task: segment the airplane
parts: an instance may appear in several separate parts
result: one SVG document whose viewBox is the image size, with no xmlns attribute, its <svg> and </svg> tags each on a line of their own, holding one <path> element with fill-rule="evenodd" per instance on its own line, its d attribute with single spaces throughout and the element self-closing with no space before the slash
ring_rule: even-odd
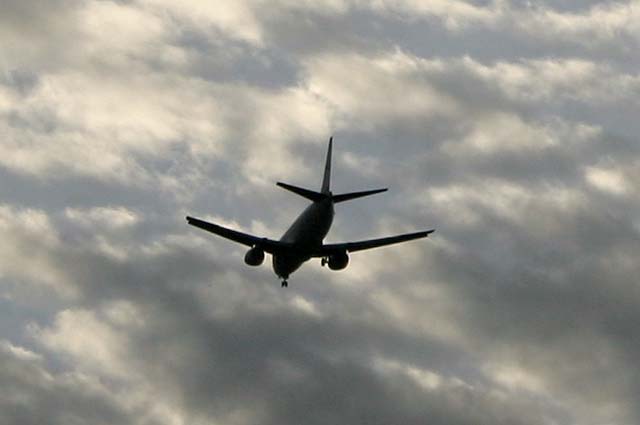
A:
<svg viewBox="0 0 640 425">
<path fill-rule="evenodd" d="M 333 136 L 329 141 L 322 184 L 319 192 L 281 182 L 275 183 L 280 187 L 305 198 L 312 202 L 298 217 L 279 240 L 274 240 L 247 234 L 189 216 L 186 217 L 188 224 L 244 245 L 250 247 L 244 258 L 246 264 L 252 266 L 262 265 L 266 253 L 271 254 L 273 271 L 282 281 L 282 288 L 288 287 L 288 279 L 301 265 L 312 258 L 321 258 L 321 266 L 327 265 L 332 270 L 341 270 L 346 268 L 349 262 L 349 253 L 380 247 L 426 237 L 435 231 L 434 229 L 382 238 L 352 242 L 323 244 L 323 240 L 329 231 L 334 217 L 334 204 L 387 191 L 387 188 L 339 194 L 333 194 L 330 189 Z"/>
</svg>

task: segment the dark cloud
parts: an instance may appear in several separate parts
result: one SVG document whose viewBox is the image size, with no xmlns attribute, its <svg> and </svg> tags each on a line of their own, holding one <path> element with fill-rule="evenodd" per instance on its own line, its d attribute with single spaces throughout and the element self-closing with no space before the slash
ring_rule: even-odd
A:
<svg viewBox="0 0 640 425">
<path fill-rule="evenodd" d="M 7 4 L 0 19 L 5 49 L 0 77 L 0 307 L 0 385 L 13 389 L 0 396 L 1 423 L 244 424 L 332 423 L 483 424 L 628 424 L 638 422 L 638 305 L 635 252 L 639 251 L 637 115 L 640 84 L 634 50 L 638 39 L 637 2 L 613 3 L 548 1 L 532 7 L 527 2 L 363 2 L 341 1 L 260 4 L 246 0 L 211 9 L 196 2 L 24 2 Z M 313 261 L 295 274 L 288 290 L 282 290 L 268 265 L 254 269 L 243 266 L 244 248 L 186 226 L 184 215 L 211 216 L 248 231 L 278 238 L 305 203 L 272 185 L 276 180 L 317 188 L 327 137 L 336 135 L 334 190 L 343 191 L 390 185 L 391 192 L 357 203 L 340 205 L 330 240 L 358 239 L 430 227 L 438 228 L 430 240 L 353 255 L 348 270 L 332 274 Z"/>
<path fill-rule="evenodd" d="M 9 425 L 18 424 L 36 424 L 40 423 L 63 424 L 71 422 L 103 424 L 114 423 L 134 423 L 135 413 L 125 410 L 98 381 L 74 373 L 53 375 L 46 370 L 43 360 L 35 354 L 12 345 L 3 340 L 0 349 L 1 364 L 0 369 L 0 382 L 5 390 L 0 402 L 3 413 L 0 423 Z"/>
</svg>

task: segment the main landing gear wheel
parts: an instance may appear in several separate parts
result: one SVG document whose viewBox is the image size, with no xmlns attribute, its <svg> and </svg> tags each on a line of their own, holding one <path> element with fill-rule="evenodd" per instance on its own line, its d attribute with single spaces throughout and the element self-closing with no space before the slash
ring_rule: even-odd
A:
<svg viewBox="0 0 640 425">
<path fill-rule="evenodd" d="M 282 282 L 282 286 L 280 286 L 284 288 L 288 287 L 288 283 L 287 280 L 283 280 Z"/>
</svg>

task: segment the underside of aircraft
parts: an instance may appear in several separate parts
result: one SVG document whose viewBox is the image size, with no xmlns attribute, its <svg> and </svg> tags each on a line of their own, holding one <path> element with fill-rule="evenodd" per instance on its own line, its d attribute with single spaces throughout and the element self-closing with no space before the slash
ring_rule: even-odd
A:
<svg viewBox="0 0 640 425">
<path fill-rule="evenodd" d="M 333 194 L 330 189 L 332 148 L 334 138 L 330 138 L 325 164 L 324 175 L 320 192 L 280 182 L 275 183 L 283 188 L 307 199 L 312 202 L 299 216 L 279 240 L 264 238 L 245 233 L 192 217 L 186 217 L 189 224 L 233 241 L 250 247 L 244 258 L 246 264 L 253 266 L 262 265 L 266 253 L 271 254 L 273 270 L 282 281 L 282 287 L 288 287 L 288 277 L 305 262 L 312 258 L 320 258 L 322 267 L 326 265 L 332 270 L 341 270 L 347 267 L 349 260 L 349 253 L 370 249 L 426 237 L 435 231 L 435 229 L 369 240 L 329 244 L 323 244 L 323 240 L 328 233 L 334 218 L 334 204 L 387 191 L 387 188 L 339 194 Z"/>
</svg>

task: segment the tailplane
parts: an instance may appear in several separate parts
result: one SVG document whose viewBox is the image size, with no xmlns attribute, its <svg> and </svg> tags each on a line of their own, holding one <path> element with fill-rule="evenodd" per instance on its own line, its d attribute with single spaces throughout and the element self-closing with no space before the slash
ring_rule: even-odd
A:
<svg viewBox="0 0 640 425">
<path fill-rule="evenodd" d="M 335 195 L 332 195 L 332 199 L 334 203 L 337 203 L 350 200 L 367 196 L 387 191 L 387 187 L 382 189 L 379 189 L 348 193 Z"/>
<path fill-rule="evenodd" d="M 314 202 L 318 202 L 322 200 L 327 198 L 328 196 L 327 194 L 321 193 L 307 189 L 285 183 L 281 182 L 276 182 L 277 185 L 283 188 L 299 195 Z"/>
</svg>

